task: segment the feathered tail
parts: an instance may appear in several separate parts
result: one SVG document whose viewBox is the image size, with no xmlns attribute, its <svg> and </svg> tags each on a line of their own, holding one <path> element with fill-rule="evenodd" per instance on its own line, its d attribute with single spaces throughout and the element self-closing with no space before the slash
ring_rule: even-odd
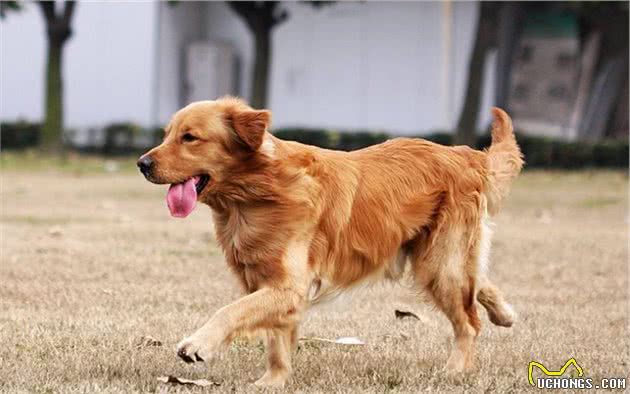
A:
<svg viewBox="0 0 630 394">
<path fill-rule="evenodd" d="M 491 215 L 495 215 L 500 209 L 502 200 L 508 195 L 512 181 L 515 179 L 522 169 L 524 163 L 522 155 L 513 132 L 512 121 L 506 112 L 499 108 L 493 107 L 492 112 L 495 119 L 492 128 L 492 141 L 491 145 L 487 150 L 489 169 L 489 181 L 487 187 L 486 194 L 488 201 L 488 210 Z"/>
</svg>

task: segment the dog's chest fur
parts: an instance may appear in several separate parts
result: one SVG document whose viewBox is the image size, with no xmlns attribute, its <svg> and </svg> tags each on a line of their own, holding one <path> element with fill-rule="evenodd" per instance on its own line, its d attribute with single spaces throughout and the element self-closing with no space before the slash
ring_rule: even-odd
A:
<svg viewBox="0 0 630 394">
<path fill-rule="evenodd" d="M 288 241 L 294 234 L 286 219 L 291 214 L 289 210 L 275 204 L 243 204 L 233 203 L 228 205 L 223 209 L 213 209 L 216 237 L 225 254 L 227 262 L 240 281 L 246 291 L 250 292 L 258 289 L 263 286 L 284 281 L 287 273 L 282 261 Z"/>
</svg>

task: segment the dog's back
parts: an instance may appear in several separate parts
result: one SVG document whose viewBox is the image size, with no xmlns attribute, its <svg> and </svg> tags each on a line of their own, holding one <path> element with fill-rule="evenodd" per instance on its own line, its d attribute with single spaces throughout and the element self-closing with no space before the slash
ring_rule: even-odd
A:
<svg viewBox="0 0 630 394">
<path fill-rule="evenodd" d="M 322 196 L 319 200 L 323 204 L 316 234 L 309 253 L 309 260 L 314 267 L 320 267 L 322 275 L 328 278 L 338 286 L 348 286 L 379 270 L 385 273 L 397 255 L 399 250 L 433 224 L 438 216 L 449 212 L 459 216 L 456 220 L 468 220 L 465 216 L 474 215 L 486 180 L 485 153 L 470 149 L 446 147 L 422 140 L 404 139 L 395 139 L 379 145 L 339 156 L 335 153 L 331 158 L 324 154 L 310 173 L 321 183 Z"/>
<path fill-rule="evenodd" d="M 376 272 L 387 274 L 396 270 L 396 257 L 412 247 L 413 243 L 443 227 L 468 227 L 478 225 L 483 218 L 486 208 L 495 208 L 507 191 L 507 184 L 520 169 L 509 174 L 501 160 L 508 150 L 503 139 L 493 146 L 486 152 L 474 150 L 467 147 L 447 147 L 424 140 L 400 138 L 354 152 L 344 153 L 307 149 L 316 156 L 307 172 L 321 185 L 321 194 L 318 199 L 321 214 L 309 255 L 309 263 L 337 286 L 348 286 Z M 499 117 L 500 124 L 495 128 L 495 136 L 504 126 L 504 119 Z M 516 156 L 508 156 L 509 160 L 521 157 L 517 147 Z M 496 144 L 503 144 L 498 157 Z"/>
</svg>

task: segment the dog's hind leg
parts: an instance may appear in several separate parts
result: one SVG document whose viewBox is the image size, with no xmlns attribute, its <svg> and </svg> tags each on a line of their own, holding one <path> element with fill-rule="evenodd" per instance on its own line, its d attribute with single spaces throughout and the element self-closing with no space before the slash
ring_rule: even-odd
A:
<svg viewBox="0 0 630 394">
<path fill-rule="evenodd" d="M 489 319 L 493 324 L 505 327 L 509 327 L 514 323 L 516 316 L 511 306 L 505 300 L 500 290 L 488 279 L 487 274 L 489 263 L 492 233 L 492 225 L 488 216 L 484 215 L 482 217 L 478 240 L 478 267 L 477 284 L 478 288 L 477 299 L 484 307 L 487 310 Z"/>
<path fill-rule="evenodd" d="M 439 234 L 435 234 L 432 242 L 422 242 L 413 249 L 419 253 L 412 253 L 413 272 L 417 284 L 428 293 L 435 304 L 447 317 L 451 322 L 455 336 L 455 343 L 445 369 L 449 372 L 460 372 L 471 369 L 474 363 L 474 352 L 475 340 L 480 330 L 480 324 L 475 303 L 476 283 L 475 279 L 477 263 L 476 242 L 471 243 L 468 231 L 464 228 L 442 228 Z"/>
<path fill-rule="evenodd" d="M 516 315 L 511 306 L 511 305 L 506 302 L 501 291 L 488 279 L 485 277 L 479 280 L 479 290 L 477 294 L 477 299 L 484 307 L 487 311 L 489 319 L 493 324 L 504 327 L 511 327 L 516 319 Z"/>
</svg>

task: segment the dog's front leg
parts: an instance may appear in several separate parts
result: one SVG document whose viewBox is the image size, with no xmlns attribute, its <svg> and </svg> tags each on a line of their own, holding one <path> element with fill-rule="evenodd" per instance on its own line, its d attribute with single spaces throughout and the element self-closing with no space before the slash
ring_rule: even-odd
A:
<svg viewBox="0 0 630 394">
<path fill-rule="evenodd" d="M 296 325 L 298 317 L 303 308 L 304 298 L 299 291 L 293 289 L 268 287 L 261 289 L 242 298 L 235 302 L 220 309 L 211 319 L 192 335 L 179 343 L 177 347 L 177 355 L 187 362 L 191 362 L 209 360 L 220 347 L 230 341 L 237 332 L 242 331 L 254 330 L 259 328 L 285 330 Z"/>
</svg>

